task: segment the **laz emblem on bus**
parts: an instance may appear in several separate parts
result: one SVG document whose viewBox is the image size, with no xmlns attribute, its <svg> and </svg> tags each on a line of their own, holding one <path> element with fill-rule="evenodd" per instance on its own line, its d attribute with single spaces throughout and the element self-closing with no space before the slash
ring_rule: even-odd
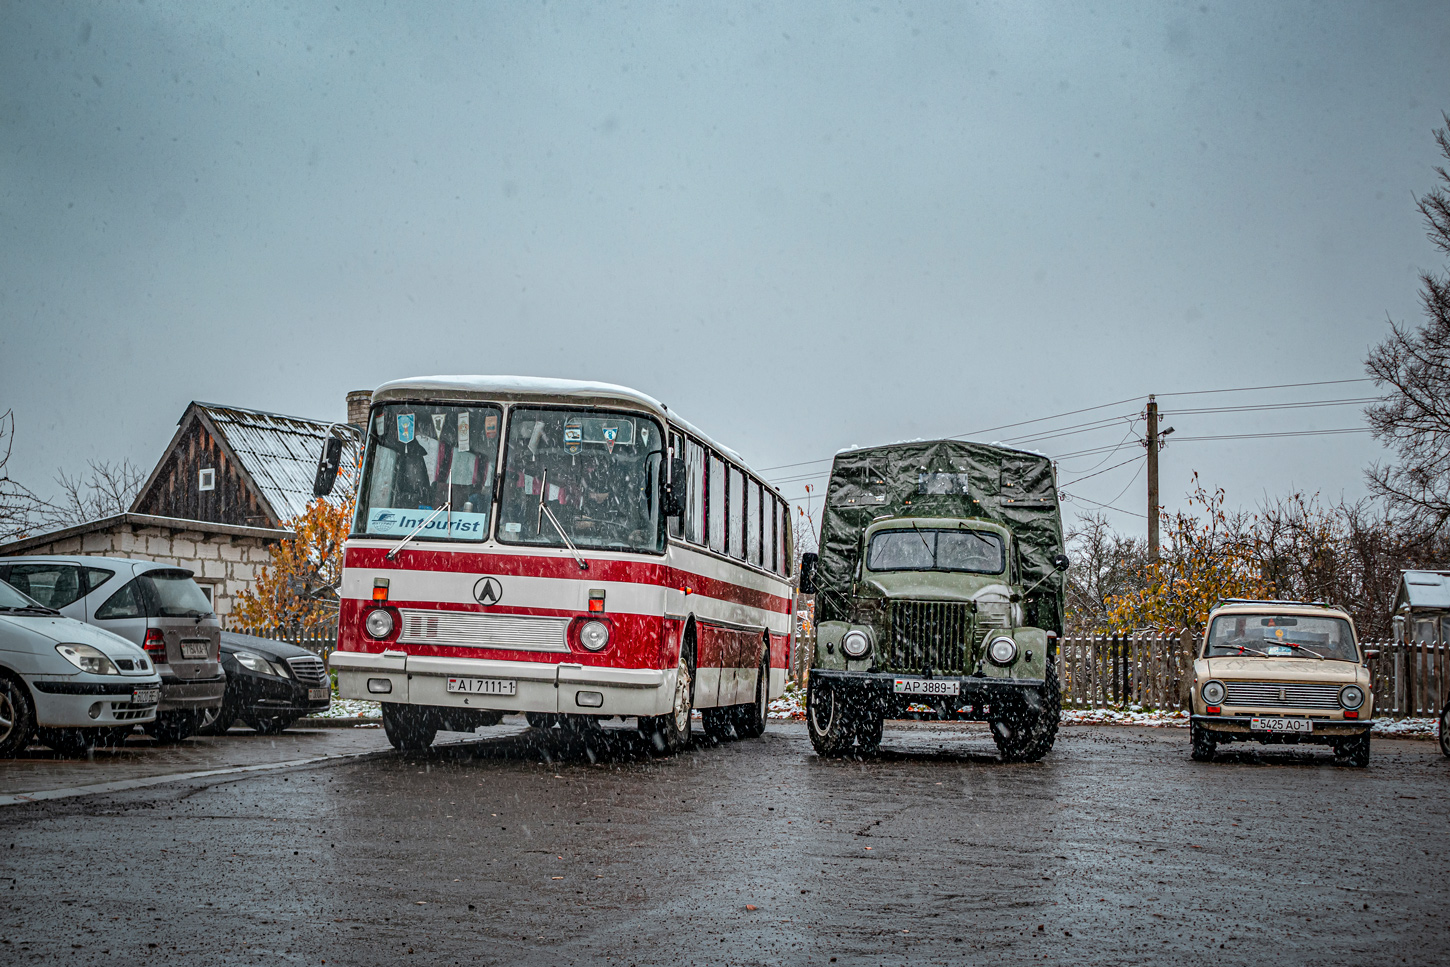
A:
<svg viewBox="0 0 1450 967">
<path fill-rule="evenodd" d="M 502 587 L 497 578 L 489 576 L 478 579 L 474 587 L 473 592 L 476 599 L 481 605 L 488 606 L 497 604 L 502 598 Z"/>
</svg>

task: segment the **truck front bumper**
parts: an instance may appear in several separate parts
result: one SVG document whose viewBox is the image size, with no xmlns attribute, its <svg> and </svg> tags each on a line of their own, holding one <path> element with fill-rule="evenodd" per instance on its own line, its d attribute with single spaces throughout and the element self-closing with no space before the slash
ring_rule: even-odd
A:
<svg viewBox="0 0 1450 967">
<path fill-rule="evenodd" d="M 1035 707 L 1039 704 L 1044 681 L 1039 679 L 938 675 L 929 677 L 895 673 L 814 669 L 809 673 L 812 685 L 829 685 L 851 706 L 879 709 L 885 718 L 902 717 L 911 705 L 930 706 L 941 719 L 985 719 L 1008 708 Z M 956 682 L 959 690 L 957 695 L 927 695 L 898 693 L 895 689 L 897 679 L 913 679 L 937 682 Z"/>
</svg>

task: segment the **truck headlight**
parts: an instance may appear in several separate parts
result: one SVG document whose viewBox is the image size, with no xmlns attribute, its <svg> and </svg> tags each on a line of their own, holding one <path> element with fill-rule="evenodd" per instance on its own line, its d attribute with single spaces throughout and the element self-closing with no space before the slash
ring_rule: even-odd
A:
<svg viewBox="0 0 1450 967">
<path fill-rule="evenodd" d="M 83 672 L 101 675 L 120 675 L 119 670 L 103 652 L 90 645 L 78 643 L 61 643 L 56 645 L 56 649 L 63 658 Z"/>
<path fill-rule="evenodd" d="M 579 639 L 582 646 L 591 651 L 601 651 L 608 643 L 610 635 L 608 626 L 603 622 L 596 620 L 592 620 L 583 624 L 579 630 Z"/>
<path fill-rule="evenodd" d="M 1212 680 L 1203 685 L 1201 691 L 1201 695 L 1206 705 L 1213 706 L 1221 706 L 1226 693 L 1224 685 L 1220 682 Z"/>
<path fill-rule="evenodd" d="M 988 658 L 995 664 L 1004 666 L 1009 665 L 1017 658 L 1017 644 L 1011 637 L 1001 636 L 992 640 L 988 646 L 987 651 Z"/>
<path fill-rule="evenodd" d="M 845 635 L 842 641 L 842 649 L 848 657 L 860 659 L 870 651 L 870 639 L 865 633 L 859 630 L 852 630 Z"/>
<path fill-rule="evenodd" d="M 1346 709 L 1353 710 L 1360 708 L 1364 704 L 1365 698 L 1364 692 L 1358 685 L 1346 685 L 1339 693 L 1340 704 Z"/>
<path fill-rule="evenodd" d="M 370 636 L 376 639 L 385 639 L 391 634 L 394 628 L 394 620 L 391 613 L 385 609 L 379 608 L 369 612 L 365 620 L 365 629 Z"/>
</svg>

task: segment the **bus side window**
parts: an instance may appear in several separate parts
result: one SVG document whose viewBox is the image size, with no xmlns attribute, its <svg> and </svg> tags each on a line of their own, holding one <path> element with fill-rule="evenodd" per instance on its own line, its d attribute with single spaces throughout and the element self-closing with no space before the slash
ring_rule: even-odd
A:
<svg viewBox="0 0 1450 967">
<path fill-rule="evenodd" d="M 746 534 L 745 544 L 746 548 L 746 558 L 749 563 L 760 565 L 762 557 L 761 506 L 761 485 L 752 479 L 747 482 L 745 490 Z"/>
<path fill-rule="evenodd" d="M 686 491 L 685 533 L 687 541 L 697 544 L 705 544 L 705 489 L 704 485 L 705 465 L 705 451 L 703 447 L 691 440 L 687 439 L 685 445 L 686 470 L 687 474 Z"/>
<path fill-rule="evenodd" d="M 683 438 L 678 434 L 671 432 L 669 436 L 670 444 L 668 458 L 665 466 L 673 466 L 675 458 L 683 458 L 685 452 Z M 669 536 L 676 538 L 684 537 L 684 521 L 682 516 L 668 518 Z M 677 493 L 681 491 L 685 481 L 676 480 L 672 482 Z"/>
<path fill-rule="evenodd" d="M 728 516 L 727 553 L 731 556 L 742 560 L 746 558 L 744 525 L 745 521 L 744 504 L 745 491 L 743 473 L 738 469 L 731 465 L 728 470 L 727 497 Z"/>
<path fill-rule="evenodd" d="M 788 552 L 785 531 L 785 511 L 786 505 L 778 498 L 774 502 L 775 512 L 775 564 L 774 569 L 778 574 L 785 575 L 789 572 L 786 564 Z"/>
<path fill-rule="evenodd" d="M 726 479 L 725 464 L 712 453 L 709 457 L 709 468 L 707 502 L 709 548 L 722 554 L 725 550 L 725 495 Z"/>
</svg>

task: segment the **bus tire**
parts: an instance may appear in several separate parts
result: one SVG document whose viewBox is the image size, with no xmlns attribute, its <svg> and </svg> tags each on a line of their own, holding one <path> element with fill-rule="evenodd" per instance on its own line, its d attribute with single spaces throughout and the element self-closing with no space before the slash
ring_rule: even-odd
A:
<svg viewBox="0 0 1450 967">
<path fill-rule="evenodd" d="M 768 709 L 768 687 L 769 665 L 768 656 L 763 658 L 757 676 L 757 682 L 754 698 L 751 703 L 734 707 L 734 721 L 736 733 L 742 738 L 753 738 L 761 736 L 766 729 Z"/>
<path fill-rule="evenodd" d="M 427 709 L 416 706 L 397 703 L 382 703 L 382 723 L 388 739 L 395 749 L 401 751 L 420 751 L 428 748 L 436 738 L 437 727 Z"/>
<path fill-rule="evenodd" d="M 559 717 L 556 713 L 534 712 L 525 712 L 525 719 L 530 727 L 538 729 L 550 729 L 559 723 Z"/>
<path fill-rule="evenodd" d="M 733 721 L 728 708 L 708 708 L 701 710 L 703 732 L 708 736 L 718 741 L 726 741 L 732 736 Z"/>
<path fill-rule="evenodd" d="M 672 699 L 672 711 L 662 716 L 641 717 L 640 726 L 655 751 L 664 754 L 674 754 L 688 747 L 691 740 L 693 704 L 693 677 L 688 654 L 682 653 L 678 662 L 676 682 Z"/>
<path fill-rule="evenodd" d="M 855 738 L 850 711 L 834 687 L 820 682 L 813 676 L 808 680 L 807 709 L 807 720 L 809 736 L 817 754 L 823 757 L 838 757 L 846 754 L 850 749 Z"/>
</svg>

